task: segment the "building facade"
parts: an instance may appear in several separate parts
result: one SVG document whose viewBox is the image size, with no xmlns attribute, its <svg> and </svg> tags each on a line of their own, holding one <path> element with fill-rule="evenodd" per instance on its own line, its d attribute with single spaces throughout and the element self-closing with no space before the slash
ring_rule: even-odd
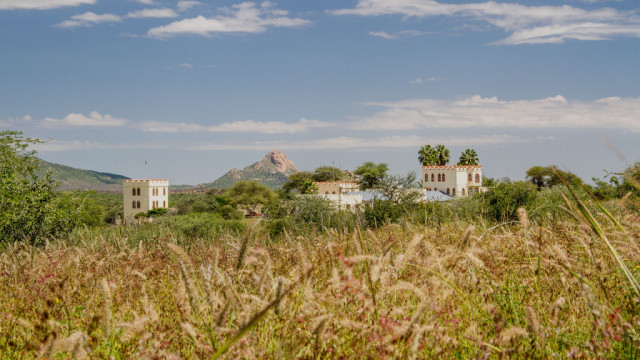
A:
<svg viewBox="0 0 640 360">
<path fill-rule="evenodd" d="M 332 182 L 314 182 L 318 189 L 318 195 L 343 194 L 359 191 L 359 183 L 354 181 L 334 181 Z"/>
<path fill-rule="evenodd" d="M 145 213 L 151 209 L 160 208 L 167 208 L 169 204 L 168 198 L 169 192 L 169 181 L 165 179 L 131 179 L 123 181 L 124 211 L 123 215 L 125 223 L 133 221 L 135 215 L 139 213 Z"/>
<path fill-rule="evenodd" d="M 422 180 L 423 188 L 429 191 L 438 191 L 453 197 L 465 197 L 485 190 L 482 186 L 482 166 L 477 165 L 473 166 L 469 165 L 447 165 L 443 166 L 422 166 Z"/>
</svg>

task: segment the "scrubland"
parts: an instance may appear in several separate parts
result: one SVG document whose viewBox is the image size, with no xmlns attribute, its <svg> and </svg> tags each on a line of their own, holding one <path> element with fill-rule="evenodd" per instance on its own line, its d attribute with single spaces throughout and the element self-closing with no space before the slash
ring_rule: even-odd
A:
<svg viewBox="0 0 640 360">
<path fill-rule="evenodd" d="M 5 245 L 0 255 L 0 359 L 44 358 L 169 359 L 224 358 L 266 359 L 455 358 L 640 358 L 640 295 L 637 280 L 640 274 L 639 212 L 614 204 L 609 210 L 581 207 L 581 202 L 566 201 L 564 219 L 530 220 L 525 210 L 519 210 L 519 221 L 485 226 L 482 222 L 452 221 L 433 226 L 402 223 L 366 230 L 357 228 L 348 231 L 337 228 L 301 235 L 285 231 L 277 240 L 255 226 L 245 231 L 206 237 L 187 237 L 173 232 L 170 225 L 153 224 L 107 231 L 85 228 L 40 247 L 16 242 Z"/>
</svg>

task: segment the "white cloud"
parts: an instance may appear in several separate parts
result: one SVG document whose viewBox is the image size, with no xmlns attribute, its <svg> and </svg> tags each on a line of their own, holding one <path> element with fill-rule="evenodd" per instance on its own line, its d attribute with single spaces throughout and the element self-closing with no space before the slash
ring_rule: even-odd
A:
<svg viewBox="0 0 640 360">
<path fill-rule="evenodd" d="M 44 10 L 58 8 L 62 7 L 77 6 L 85 4 L 95 4 L 97 0 L 0 0 L 0 10 L 27 9 Z"/>
<path fill-rule="evenodd" d="M 306 132 L 315 128 L 325 128 L 331 126 L 331 124 L 324 122 L 302 118 L 297 122 L 290 123 L 279 121 L 271 121 L 263 122 L 250 120 L 229 122 L 218 125 L 207 126 L 191 123 L 177 123 L 150 121 L 142 123 L 138 126 L 141 130 L 151 132 L 181 133 L 182 132 L 210 132 L 214 133 L 221 132 L 253 133 L 274 134 L 299 133 Z"/>
<path fill-rule="evenodd" d="M 78 26 L 87 27 L 92 26 L 100 23 L 111 22 L 118 22 L 122 21 L 121 17 L 117 15 L 111 14 L 103 14 L 99 15 L 92 12 L 86 12 L 86 13 L 75 15 L 70 18 L 70 19 L 56 25 L 58 27 L 65 28 L 80 27 Z"/>
<path fill-rule="evenodd" d="M 272 3 L 266 2 L 261 3 L 259 6 L 252 2 L 244 2 L 228 8 L 223 8 L 219 9 L 221 15 L 212 18 L 208 18 L 201 15 L 194 18 L 179 20 L 164 26 L 153 28 L 148 31 L 147 35 L 151 37 L 160 38 L 165 38 L 181 34 L 192 34 L 204 36 L 210 36 L 217 33 L 260 33 L 264 32 L 271 27 L 285 27 L 289 28 L 307 26 L 310 22 L 304 19 L 287 17 L 288 12 L 274 8 Z"/>
<path fill-rule="evenodd" d="M 152 0 L 136 0 L 140 3 L 147 5 L 153 5 L 156 3 Z"/>
<path fill-rule="evenodd" d="M 488 23 L 511 34 L 508 37 L 494 43 L 510 45 L 521 44 L 561 43 L 567 40 L 603 40 L 621 37 L 640 37 L 640 18 L 635 11 L 620 11 L 609 8 L 587 10 L 566 5 L 560 6 L 528 6 L 512 3 L 500 3 L 492 1 L 481 3 L 451 4 L 440 3 L 433 0 L 359 0 L 355 8 L 332 11 L 335 15 L 355 15 L 368 16 L 399 15 L 422 18 L 440 16 L 459 17 Z M 383 32 L 379 32 L 372 35 L 394 37 Z"/>
<path fill-rule="evenodd" d="M 374 102 L 366 104 L 385 109 L 365 118 L 353 120 L 348 127 L 355 130 L 408 130 L 424 128 L 539 128 L 614 128 L 640 132 L 640 122 L 637 117 L 640 112 L 640 98 L 625 98 L 611 97 L 589 102 L 585 101 L 569 101 L 560 95 L 544 99 L 505 101 L 495 97 L 485 98 L 477 95 L 456 101 L 429 99 L 418 99 L 390 102 Z"/>
<path fill-rule="evenodd" d="M 179 67 L 188 68 L 193 68 L 193 65 L 189 63 L 182 63 L 178 65 Z"/>
<path fill-rule="evenodd" d="M 404 30 L 396 32 L 392 33 L 388 33 L 383 31 L 373 31 L 369 32 L 370 35 L 383 38 L 389 40 L 404 38 L 413 37 L 430 34 L 431 33 L 412 30 Z"/>
<path fill-rule="evenodd" d="M 179 1 L 177 4 L 177 10 L 181 12 L 188 10 L 195 6 L 200 5 L 202 5 L 203 4 L 197 1 Z"/>
<path fill-rule="evenodd" d="M 516 143 L 530 141 L 516 136 L 499 134 L 494 135 L 471 137 L 424 137 L 412 135 L 408 136 L 392 136 L 373 138 L 339 137 L 310 140 L 292 141 L 271 141 L 247 143 L 209 143 L 192 146 L 189 150 L 269 150 L 275 148 L 283 150 L 368 150 L 391 149 L 416 148 L 421 146 L 426 143 L 445 143 L 449 146 L 472 146 L 493 144 Z"/>
<path fill-rule="evenodd" d="M 76 113 L 72 113 L 61 119 L 50 118 L 48 117 L 43 120 L 42 124 L 49 127 L 60 126 L 88 126 L 99 127 L 122 126 L 128 123 L 127 119 L 114 118 L 107 114 L 103 115 L 96 111 L 92 111 L 88 116 Z"/>
<path fill-rule="evenodd" d="M 164 144 L 142 143 L 137 142 L 124 144 L 87 141 L 73 140 L 49 140 L 42 143 L 32 145 L 30 148 L 39 152 L 54 152 L 67 151 L 90 150 L 107 150 L 130 149 L 150 149 L 171 148 L 176 146 L 162 145 Z"/>
<path fill-rule="evenodd" d="M 179 16 L 174 10 L 167 8 L 161 8 L 159 9 L 145 9 L 132 12 L 128 13 L 126 17 L 133 18 L 174 18 Z"/>
<path fill-rule="evenodd" d="M 425 81 L 421 78 L 417 78 L 417 79 L 409 81 L 410 84 L 419 84 L 424 82 Z"/>
</svg>

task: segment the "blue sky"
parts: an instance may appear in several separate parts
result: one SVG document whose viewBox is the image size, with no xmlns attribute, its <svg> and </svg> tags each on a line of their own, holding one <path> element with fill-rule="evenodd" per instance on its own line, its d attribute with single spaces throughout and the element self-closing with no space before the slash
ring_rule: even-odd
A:
<svg viewBox="0 0 640 360">
<path fill-rule="evenodd" d="M 233 167 L 241 168 L 262 158 L 267 151 L 281 149 L 304 171 L 331 164 L 350 170 L 366 161 L 387 162 L 395 174 L 418 169 L 417 152 L 421 144 L 444 144 L 451 149 L 453 163 L 465 148 L 476 148 L 487 176 L 521 179 L 530 166 L 557 164 L 587 179 L 620 170 L 640 157 L 640 5 L 635 1 L 518 1 L 346 0 L 287 0 L 270 2 L 125 0 L 0 0 L 0 130 L 21 130 L 27 136 L 52 139 L 36 149 L 43 159 L 76 167 L 121 174 L 136 178 L 168 178 L 173 183 L 196 184 L 213 180 Z"/>
</svg>

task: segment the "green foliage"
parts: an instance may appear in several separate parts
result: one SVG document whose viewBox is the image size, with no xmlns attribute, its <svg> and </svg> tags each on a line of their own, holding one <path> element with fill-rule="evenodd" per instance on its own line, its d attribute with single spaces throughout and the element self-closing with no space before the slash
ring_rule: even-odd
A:
<svg viewBox="0 0 640 360">
<path fill-rule="evenodd" d="M 562 182 L 558 176 L 554 171 L 555 166 L 548 166 L 544 167 L 540 166 L 535 166 L 526 171 L 526 179 L 537 186 L 539 190 L 544 187 L 550 187 L 558 185 L 562 185 Z M 561 175 L 571 186 L 579 186 L 583 183 L 579 177 L 572 173 L 556 169 L 557 173 Z"/>
<path fill-rule="evenodd" d="M 479 161 L 478 156 L 475 150 L 471 149 L 466 149 L 461 155 L 457 164 L 458 165 L 478 165 Z"/>
<path fill-rule="evenodd" d="M 438 161 L 437 156 L 435 149 L 430 146 L 432 145 L 423 145 L 418 152 L 418 159 L 422 166 L 431 166 L 436 165 Z"/>
<path fill-rule="evenodd" d="M 55 199 L 54 190 L 57 184 L 48 173 L 42 177 L 38 176 L 39 164 L 34 151 L 29 151 L 28 146 L 42 142 L 40 140 L 23 137 L 21 132 L 13 131 L 0 131 L 0 242 L 26 241 L 32 244 L 41 244 L 48 238 L 56 237 L 69 232 L 75 224 L 74 208 L 62 199 Z"/>
<path fill-rule="evenodd" d="M 239 181 L 234 184 L 232 188 L 228 189 L 225 194 L 225 197 L 230 204 L 246 211 L 248 215 L 255 215 L 257 207 L 269 204 L 273 200 L 275 196 L 272 190 L 265 186 L 255 181 Z"/>
<path fill-rule="evenodd" d="M 522 207 L 527 209 L 531 208 L 537 197 L 537 187 L 528 182 L 519 181 L 512 183 L 502 183 L 497 185 L 490 189 L 485 193 L 480 194 L 483 202 L 483 206 L 487 209 L 487 215 L 490 220 L 498 222 L 517 220 L 517 208 Z"/>
<path fill-rule="evenodd" d="M 381 180 L 387 176 L 388 169 L 388 165 L 384 163 L 375 164 L 374 162 L 365 162 L 357 168 L 354 172 L 360 179 L 360 189 L 363 190 L 371 189 L 380 183 Z"/>
<path fill-rule="evenodd" d="M 433 148 L 429 145 L 422 146 L 418 152 L 418 159 L 422 166 L 431 166 L 438 165 L 443 166 L 449 163 L 450 159 L 450 151 L 443 145 L 440 144 Z"/>
<path fill-rule="evenodd" d="M 187 215 L 175 216 L 167 216 L 157 219 L 154 225 L 166 227 L 174 231 L 173 236 L 179 236 L 192 239 L 199 238 L 205 238 L 210 239 L 224 233 L 231 233 L 237 235 L 243 233 L 247 228 L 247 224 L 241 220 L 228 220 L 217 214 L 203 213 L 192 213 Z"/>
<path fill-rule="evenodd" d="M 347 179 L 346 174 L 341 170 L 335 167 L 329 166 L 322 166 L 315 169 L 312 177 L 313 181 L 321 182 L 332 181 L 339 181 Z"/>
<path fill-rule="evenodd" d="M 313 173 L 305 171 L 301 171 L 291 175 L 288 177 L 289 181 L 283 185 L 282 189 L 287 193 L 292 191 L 296 191 L 302 194 L 311 194 L 317 192 L 317 186 L 313 183 L 315 178 Z"/>
</svg>

